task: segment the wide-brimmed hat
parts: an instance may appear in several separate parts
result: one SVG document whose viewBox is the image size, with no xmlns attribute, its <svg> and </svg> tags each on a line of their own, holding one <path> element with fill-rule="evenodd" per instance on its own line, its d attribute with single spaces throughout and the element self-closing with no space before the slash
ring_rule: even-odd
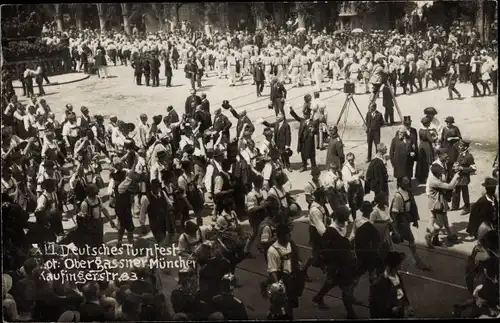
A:
<svg viewBox="0 0 500 323">
<path fill-rule="evenodd" d="M 491 177 L 486 177 L 483 183 L 482 184 L 483 187 L 496 187 L 498 185 L 498 181 L 495 179 Z"/>
<path fill-rule="evenodd" d="M 436 109 L 433 107 L 428 107 L 426 108 L 425 108 L 423 112 L 424 112 L 425 115 L 436 115 L 438 114 Z"/>
<path fill-rule="evenodd" d="M 455 123 L 454 117 L 450 116 L 448 116 L 445 120 L 446 123 Z"/>
<path fill-rule="evenodd" d="M 405 258 L 405 254 L 401 252 L 398 252 L 392 251 L 388 253 L 386 258 L 385 259 L 385 265 L 389 267 L 394 268 L 398 267 L 404 260 Z"/>
</svg>

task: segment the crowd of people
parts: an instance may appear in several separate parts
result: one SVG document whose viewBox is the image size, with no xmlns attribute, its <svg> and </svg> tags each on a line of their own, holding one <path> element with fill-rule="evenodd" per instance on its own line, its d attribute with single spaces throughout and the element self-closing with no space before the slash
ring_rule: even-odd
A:
<svg viewBox="0 0 500 323">
<path fill-rule="evenodd" d="M 413 199 L 412 178 L 426 186 L 431 216 L 425 240 L 429 249 L 442 244 L 438 234 L 445 229 L 448 244 L 458 240 L 446 212 L 460 208 L 460 198 L 464 199 L 463 214 L 470 214 L 467 232 L 478 241 L 467 268 L 467 283 L 473 300 L 453 308 L 456 316 L 498 316 L 498 163 L 483 183 L 485 194 L 472 206 L 469 195 L 470 176 L 477 172 L 468 138 L 464 138 L 450 115 L 441 126 L 436 108 L 427 107 L 417 132 L 408 116 L 388 147 L 380 141 L 381 126 L 393 123 L 392 98 L 400 85 L 404 93 L 422 91 L 422 80 L 432 80 L 438 87 L 448 86 L 451 99 L 455 83 L 471 81 L 475 94 L 483 95 L 497 89 L 496 54 L 489 45 L 479 44 L 475 31 L 466 36 L 454 28 L 448 33 L 430 28 L 428 34 L 400 35 L 396 33 L 353 34 L 289 33 L 269 34 L 240 32 L 210 36 L 157 34 L 146 37 L 84 33 L 70 39 L 74 69 L 91 73 L 88 58 L 96 54 L 93 64 L 101 78 L 109 76 L 104 66 L 118 58 L 126 66 L 129 59 L 139 86 L 144 75 L 146 85 L 158 86 L 161 61 L 170 87 L 174 70 L 181 64 L 193 87 L 182 112 L 169 105 L 165 115 L 141 115 L 139 125 L 112 115 L 106 124 L 102 114 L 92 114 L 84 105 L 78 111 L 68 102 L 63 116 L 55 116 L 46 100 L 28 90 L 29 104 L 19 102 L 11 83 L 4 86 L 2 135 L 3 293 L 4 321 L 56 321 L 215 320 L 249 319 L 244 304 L 231 293 L 237 284 L 236 267 L 257 249 L 265 257 L 269 278 L 260 283 L 261 294 L 270 300 L 268 319 L 293 319 L 311 266 L 322 268 L 326 280 L 312 301 L 320 309 L 328 308 L 323 297 L 337 285 L 342 291 L 342 298 L 348 318 L 356 318 L 354 291 L 360 277 L 368 273 L 370 280 L 370 313 L 372 318 L 399 318 L 415 315 L 398 269 L 406 255 L 394 251 L 394 245 L 406 241 L 419 269 L 431 270 L 419 257 L 411 227 L 418 227 L 421 212 Z M 164 294 L 157 286 L 155 272 L 136 267 L 136 282 L 103 281 L 80 284 L 43 280 L 48 271 L 42 264 L 55 256 L 36 252 L 48 244 L 84 246 L 98 246 L 104 243 L 104 223 L 108 221 L 118 232 L 117 248 L 122 248 L 125 232 L 128 244 L 134 245 L 134 230 L 147 234 L 146 220 L 158 245 L 177 243 L 180 254 L 197 262 L 196 268 L 183 268 L 178 275 L 179 287 L 171 292 L 172 313 L 167 313 Z M 345 152 L 336 126 L 327 126 L 326 105 L 320 98 L 326 76 L 328 87 L 336 87 L 340 79 L 362 84 L 363 92 L 371 92 L 373 97 L 366 119 L 369 166 L 365 173 L 356 164 L 356 155 Z M 286 82 L 303 87 L 307 79 L 314 87 L 314 93 L 305 97 L 301 116 L 291 108 L 289 114 L 300 124 L 297 145 L 304 171 L 311 170 L 311 179 L 305 186 L 312 256 L 304 260 L 292 238 L 293 221 L 302 210 L 290 192 L 291 129 L 285 117 Z M 259 97 L 266 82 L 271 88 L 269 108 L 276 111 L 276 122 L 264 122 L 264 142 L 255 144 L 255 121 L 226 101 L 213 110 L 206 94 L 197 95 L 203 76 L 214 70 L 233 85 L 250 75 Z M 316 149 L 327 149 L 327 173 L 321 173 L 316 162 Z M 388 159 L 393 167 L 398 190 L 389 193 Z M 384 96 L 385 117 L 377 109 L 376 98 L 380 90 Z M 69 233 L 63 231 L 63 221 L 76 220 L 77 228 Z M 109 165 L 110 180 L 106 191 L 103 176 L 103 164 Z M 229 110 L 236 124 L 236 136 L 231 136 L 232 121 L 221 110 Z M 248 219 L 251 230 L 245 230 L 242 223 Z M 366 195 L 373 191 L 374 201 L 368 201 Z M 141 227 L 135 228 L 134 217 L 138 218 Z M 37 221 L 28 221 L 32 213 Z"/>
</svg>

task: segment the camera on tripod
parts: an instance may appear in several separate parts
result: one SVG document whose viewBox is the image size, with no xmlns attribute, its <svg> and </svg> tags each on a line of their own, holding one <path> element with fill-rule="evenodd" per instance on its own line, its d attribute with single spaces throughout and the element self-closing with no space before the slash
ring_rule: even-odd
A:
<svg viewBox="0 0 500 323">
<path fill-rule="evenodd" d="M 344 84 L 344 89 L 343 89 L 345 94 L 354 94 L 355 92 L 355 84 L 348 81 L 347 80 Z"/>
</svg>

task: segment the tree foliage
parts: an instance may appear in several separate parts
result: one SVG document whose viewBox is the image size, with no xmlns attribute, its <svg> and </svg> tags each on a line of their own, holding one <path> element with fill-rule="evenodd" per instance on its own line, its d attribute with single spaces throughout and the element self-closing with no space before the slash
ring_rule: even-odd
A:
<svg viewBox="0 0 500 323">
<path fill-rule="evenodd" d="M 359 14 L 368 13 L 373 13 L 377 10 L 377 6 L 379 2 L 380 1 L 359 1 L 351 2 L 349 1 L 348 3 L 353 5 Z"/>
</svg>

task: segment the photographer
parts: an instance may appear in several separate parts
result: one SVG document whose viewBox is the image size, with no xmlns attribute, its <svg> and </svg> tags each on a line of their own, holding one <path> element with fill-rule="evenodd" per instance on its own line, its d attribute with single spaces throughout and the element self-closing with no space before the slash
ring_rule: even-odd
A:
<svg viewBox="0 0 500 323">
<path fill-rule="evenodd" d="M 376 100 L 375 94 L 376 96 L 379 92 L 381 87 L 386 81 L 386 76 L 384 63 L 383 61 L 383 57 L 379 57 L 376 59 L 376 63 L 373 69 L 372 75 L 370 81 L 372 84 L 372 95 L 370 98 L 370 102 L 372 102 Z"/>
</svg>

